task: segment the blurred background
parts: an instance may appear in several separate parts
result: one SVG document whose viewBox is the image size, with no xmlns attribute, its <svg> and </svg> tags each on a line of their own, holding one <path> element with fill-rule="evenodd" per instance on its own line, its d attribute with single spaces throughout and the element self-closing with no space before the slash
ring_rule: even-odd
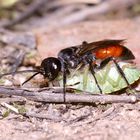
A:
<svg viewBox="0 0 140 140">
<path fill-rule="evenodd" d="M 49 28 L 59 27 L 83 21 L 101 21 L 108 20 L 112 19 L 112 20 L 128 18 L 136 19 L 140 20 L 140 1 L 138 0 L 0 0 L 0 26 L 1 28 L 5 28 L 23 30 L 28 30 L 29 27 L 34 28 L 42 26 L 47 26 L 45 27 Z"/>
</svg>

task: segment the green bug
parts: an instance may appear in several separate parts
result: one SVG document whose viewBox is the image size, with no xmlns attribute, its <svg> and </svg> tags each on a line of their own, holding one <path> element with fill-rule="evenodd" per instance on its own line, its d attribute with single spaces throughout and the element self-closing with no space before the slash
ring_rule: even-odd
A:
<svg viewBox="0 0 140 140">
<path fill-rule="evenodd" d="M 96 71 L 95 75 L 98 82 L 104 94 L 108 94 L 116 92 L 126 88 L 126 90 L 128 86 L 126 82 L 122 77 L 115 66 L 111 63 L 108 63 L 104 68 L 97 71 Z M 67 87 L 72 88 L 77 90 L 89 92 L 94 94 L 100 92 L 96 84 L 95 80 L 89 70 L 89 69 L 88 65 L 80 70 L 71 71 L 72 74 L 68 76 L 67 81 Z M 118 64 L 122 69 L 130 85 L 134 84 L 134 83 L 140 79 L 140 70 L 136 68 L 137 67 L 133 64 L 125 62 L 119 62 Z M 58 79 L 60 86 L 63 86 L 63 84 L 61 76 Z"/>
</svg>

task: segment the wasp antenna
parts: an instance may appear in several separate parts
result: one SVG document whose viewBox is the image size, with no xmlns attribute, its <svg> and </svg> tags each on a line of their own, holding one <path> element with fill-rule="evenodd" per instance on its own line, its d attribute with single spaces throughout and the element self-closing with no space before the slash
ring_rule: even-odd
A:
<svg viewBox="0 0 140 140">
<path fill-rule="evenodd" d="M 21 84 L 23 85 L 29 81 L 34 77 L 39 74 L 41 73 L 39 72 L 37 72 L 34 74 Z"/>
<path fill-rule="evenodd" d="M 22 70 L 24 71 L 19 71 L 6 73 L 0 75 L 0 78 L 4 77 L 2 76 L 13 75 L 22 73 L 31 72 L 40 72 L 36 70 Z"/>
</svg>

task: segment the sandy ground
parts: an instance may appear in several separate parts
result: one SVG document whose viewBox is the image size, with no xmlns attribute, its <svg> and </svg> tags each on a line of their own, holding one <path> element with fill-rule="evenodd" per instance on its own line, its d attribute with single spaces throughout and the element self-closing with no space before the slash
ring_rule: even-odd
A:
<svg viewBox="0 0 140 140">
<path fill-rule="evenodd" d="M 67 105 L 61 104 L 57 105 L 53 104 L 48 104 L 32 102 L 27 100 L 23 105 L 26 109 L 38 114 L 41 118 L 33 117 L 27 117 L 11 112 L 9 116 L 5 118 L 1 117 L 0 124 L 0 140 L 19 140 L 32 140 L 30 139 L 39 140 L 65 140 L 63 139 L 72 140 L 77 140 L 81 139 L 86 140 L 133 140 L 139 140 L 140 134 L 139 132 L 140 128 L 140 103 L 132 104 L 122 104 L 98 105 L 97 106 L 91 105 Z M 92 41 L 109 38 L 114 39 L 127 39 L 126 45 L 133 50 L 136 57 L 136 61 L 139 66 L 139 35 L 140 37 L 139 21 L 135 22 L 128 20 L 125 21 L 110 21 L 102 23 L 98 22 L 86 22 L 73 25 L 55 30 L 47 30 L 44 26 L 40 29 L 34 29 L 32 32 L 36 35 L 38 44 L 37 46 L 39 54 L 42 58 L 50 56 L 55 56 L 60 49 L 69 46 L 73 45 L 78 44 L 84 40 L 88 41 Z M 6 110 L 1 105 L 0 110 L 0 115 Z M 46 116 L 46 118 L 42 120 L 41 116 Z"/>
</svg>

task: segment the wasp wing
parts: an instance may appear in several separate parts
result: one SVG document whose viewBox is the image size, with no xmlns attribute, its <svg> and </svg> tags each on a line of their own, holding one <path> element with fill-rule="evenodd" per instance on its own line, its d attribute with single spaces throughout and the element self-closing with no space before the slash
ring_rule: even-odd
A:
<svg viewBox="0 0 140 140">
<path fill-rule="evenodd" d="M 77 49 L 77 54 L 80 56 L 82 56 L 87 53 L 94 50 L 101 48 L 107 47 L 115 45 L 115 46 L 118 45 L 123 45 L 125 40 L 115 40 L 105 39 L 107 40 L 103 40 L 89 43 L 88 44 L 85 40 L 82 44 L 81 46 L 80 44 L 78 51 Z"/>
</svg>

